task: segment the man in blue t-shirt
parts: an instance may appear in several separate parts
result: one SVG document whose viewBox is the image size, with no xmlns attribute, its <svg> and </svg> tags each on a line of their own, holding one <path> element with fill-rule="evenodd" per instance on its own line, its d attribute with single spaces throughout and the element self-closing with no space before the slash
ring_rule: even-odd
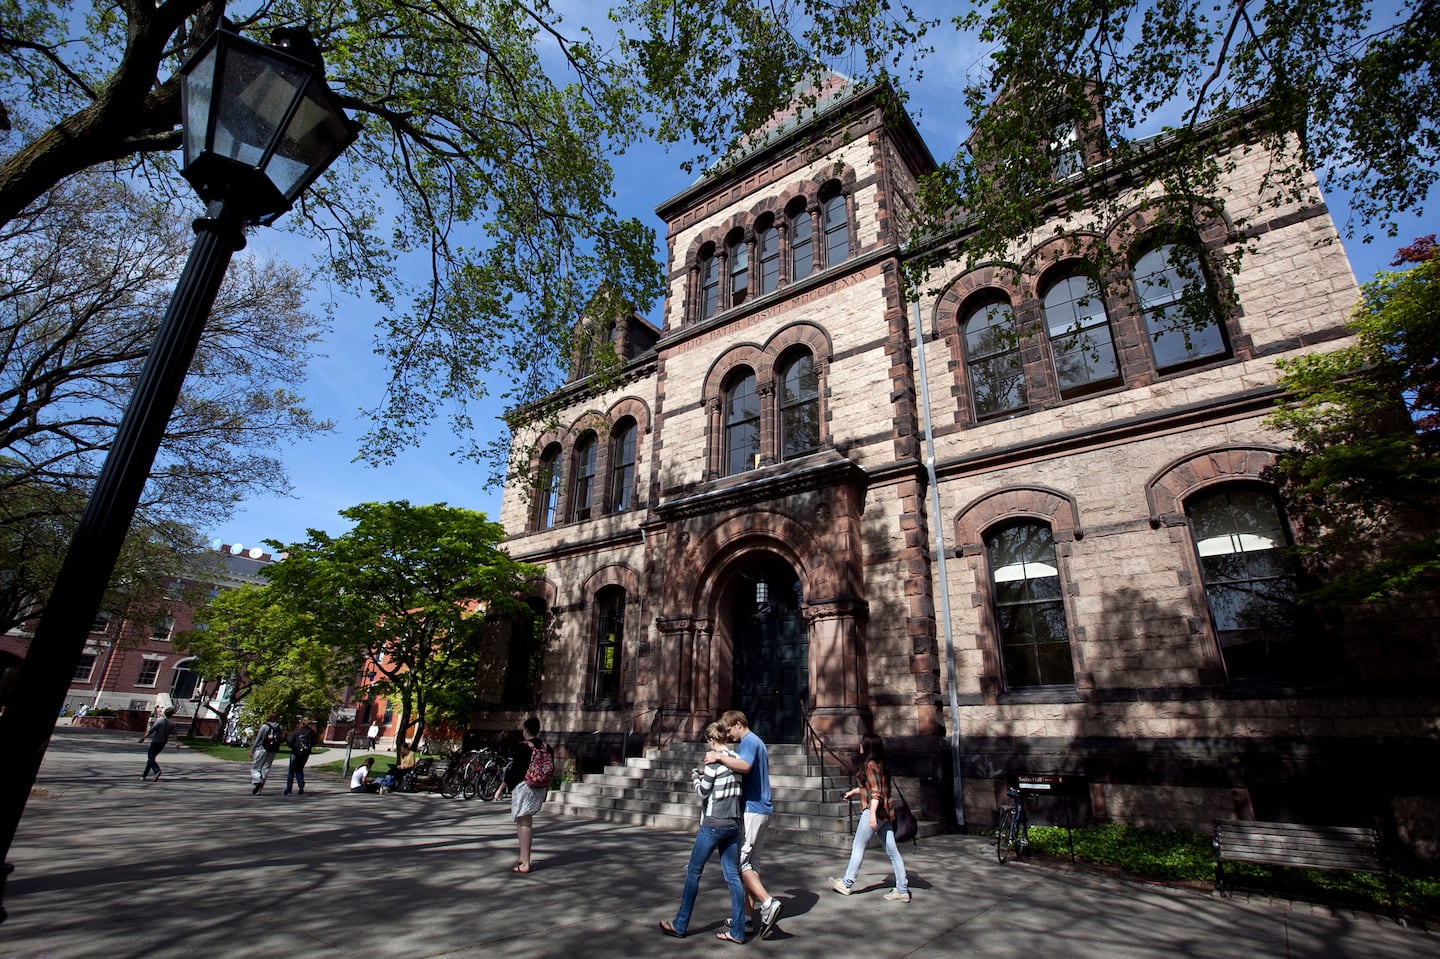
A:
<svg viewBox="0 0 1440 959">
<path fill-rule="evenodd" d="M 758 909 L 760 938 L 767 936 L 773 929 L 781 911 L 781 903 L 766 890 L 756 870 L 755 858 L 761 847 L 773 808 L 768 773 L 768 753 L 764 741 L 750 729 L 744 712 L 732 709 L 725 712 L 719 720 L 730 741 L 737 743 L 734 756 L 714 751 L 706 752 L 704 759 L 705 764 L 719 762 L 742 776 L 742 796 L 744 800 L 744 836 L 740 854 L 741 879 L 746 891 L 747 911 Z"/>
</svg>

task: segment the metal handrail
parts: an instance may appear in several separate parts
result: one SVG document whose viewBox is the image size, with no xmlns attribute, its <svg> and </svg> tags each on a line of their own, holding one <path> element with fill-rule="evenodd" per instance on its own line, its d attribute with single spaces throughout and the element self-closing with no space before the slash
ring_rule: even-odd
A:
<svg viewBox="0 0 1440 959">
<path fill-rule="evenodd" d="M 849 764 L 830 748 L 824 739 L 814 728 L 811 719 L 812 708 L 805 708 L 802 702 L 802 712 L 805 728 L 807 747 L 813 743 L 815 756 L 819 765 L 820 777 L 822 781 L 822 801 L 827 787 L 828 778 L 824 758 L 826 753 L 833 757 L 839 770 L 844 770 L 847 778 L 851 770 Z M 855 828 L 854 805 L 847 802 L 847 814 L 850 830 L 853 834 Z"/>
</svg>

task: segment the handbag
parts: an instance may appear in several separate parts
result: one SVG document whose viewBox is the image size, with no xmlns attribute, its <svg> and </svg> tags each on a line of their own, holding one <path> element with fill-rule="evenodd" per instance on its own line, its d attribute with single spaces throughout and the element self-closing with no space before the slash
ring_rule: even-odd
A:
<svg viewBox="0 0 1440 959">
<path fill-rule="evenodd" d="M 895 837 L 898 842 L 911 841 L 915 840 L 918 833 L 918 823 L 897 783 L 894 787 L 899 797 L 894 803 Z"/>
</svg>

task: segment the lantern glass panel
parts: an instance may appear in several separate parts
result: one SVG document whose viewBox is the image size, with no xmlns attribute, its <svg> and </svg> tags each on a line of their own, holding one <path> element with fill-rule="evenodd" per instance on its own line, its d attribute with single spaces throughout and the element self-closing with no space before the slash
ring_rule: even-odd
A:
<svg viewBox="0 0 1440 959">
<path fill-rule="evenodd" d="M 352 135 L 343 117 L 321 84 L 312 80 L 264 170 L 265 174 L 287 199 L 293 201 L 308 185 L 350 142 Z"/>
<path fill-rule="evenodd" d="M 218 46 L 212 44 L 202 58 L 196 62 L 185 76 L 182 85 L 182 94 L 184 161 L 187 166 L 195 161 L 205 148 L 209 115 L 213 98 L 215 70 Z"/>
<path fill-rule="evenodd" d="M 212 149 L 215 154 L 255 168 L 259 167 L 276 135 L 278 125 L 284 122 L 299 91 L 309 79 L 309 69 L 303 65 L 265 56 L 263 49 L 258 51 L 238 46 L 228 50 L 223 65 L 224 74 L 221 100 L 215 120 Z"/>
</svg>

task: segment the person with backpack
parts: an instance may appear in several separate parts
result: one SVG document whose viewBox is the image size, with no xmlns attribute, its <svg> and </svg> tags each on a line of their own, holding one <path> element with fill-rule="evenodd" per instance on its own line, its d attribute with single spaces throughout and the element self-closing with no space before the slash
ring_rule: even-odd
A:
<svg viewBox="0 0 1440 959">
<path fill-rule="evenodd" d="M 533 830 L 533 816 L 543 805 L 553 774 L 553 750 L 540 737 L 540 720 L 532 715 L 521 724 L 524 737 L 514 748 L 511 762 L 505 774 L 505 785 L 511 790 L 511 813 L 516 824 L 520 850 L 519 860 L 511 867 L 511 872 L 523 874 L 531 870 Z"/>
<path fill-rule="evenodd" d="M 252 795 L 260 793 L 267 779 L 273 761 L 285 739 L 285 734 L 277 713 L 271 712 L 256 734 L 251 750 L 252 760 L 251 778 L 252 782 Z"/>
<path fill-rule="evenodd" d="M 829 879 L 833 889 L 842 895 L 850 895 L 862 864 L 867 843 L 873 835 L 879 834 L 894 872 L 895 887 L 884 895 L 885 900 L 906 903 L 911 901 L 906 870 L 896 842 L 894 807 L 890 797 L 890 778 L 886 763 L 883 739 L 876 734 L 864 734 L 861 739 L 860 754 L 861 765 L 856 774 L 856 787 L 845 793 L 842 798 L 860 797 L 863 808 L 857 823 L 850 859 L 843 877 Z"/>
<path fill-rule="evenodd" d="M 298 792 L 303 795 L 305 791 L 304 769 L 318 738 L 309 718 L 302 718 L 287 741 L 291 752 L 284 795 L 291 795 L 293 785 L 298 784 Z"/>
</svg>

